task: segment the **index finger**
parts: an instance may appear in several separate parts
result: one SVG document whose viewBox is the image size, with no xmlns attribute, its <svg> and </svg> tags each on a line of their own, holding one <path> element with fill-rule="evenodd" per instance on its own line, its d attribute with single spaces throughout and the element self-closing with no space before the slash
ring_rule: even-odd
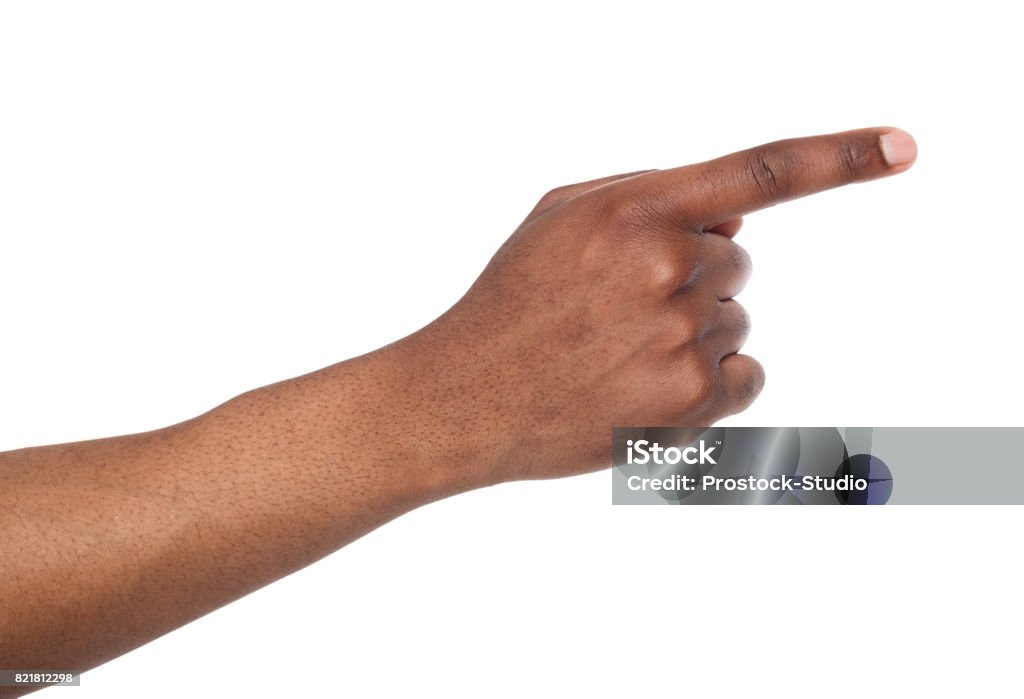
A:
<svg viewBox="0 0 1024 699">
<path fill-rule="evenodd" d="M 917 154 L 916 143 L 907 132 L 891 127 L 879 127 L 773 142 L 702 163 L 672 169 L 656 171 L 637 179 L 635 185 L 648 184 L 659 201 L 653 203 L 678 220 L 703 228 L 782 202 L 848 184 L 901 173 L 911 166 Z"/>
</svg>

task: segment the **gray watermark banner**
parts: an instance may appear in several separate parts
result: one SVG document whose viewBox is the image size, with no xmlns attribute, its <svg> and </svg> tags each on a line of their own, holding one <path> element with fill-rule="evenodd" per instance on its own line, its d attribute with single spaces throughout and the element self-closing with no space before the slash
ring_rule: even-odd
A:
<svg viewBox="0 0 1024 699">
<path fill-rule="evenodd" d="M 917 504 L 924 505 L 962 504 L 967 505 L 1024 504 L 1024 427 L 995 428 L 825 427 L 698 427 L 694 428 L 614 428 L 613 433 L 613 504 L 629 505 L 752 504 L 819 505 Z"/>
</svg>

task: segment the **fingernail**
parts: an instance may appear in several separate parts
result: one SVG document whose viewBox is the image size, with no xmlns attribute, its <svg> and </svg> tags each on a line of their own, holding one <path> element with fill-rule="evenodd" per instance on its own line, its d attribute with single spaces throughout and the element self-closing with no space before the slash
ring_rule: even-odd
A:
<svg viewBox="0 0 1024 699">
<path fill-rule="evenodd" d="M 879 136 L 880 147 L 886 162 L 891 166 L 898 166 L 908 164 L 915 160 L 917 153 L 916 143 L 909 133 L 899 129 L 893 129 Z"/>
</svg>

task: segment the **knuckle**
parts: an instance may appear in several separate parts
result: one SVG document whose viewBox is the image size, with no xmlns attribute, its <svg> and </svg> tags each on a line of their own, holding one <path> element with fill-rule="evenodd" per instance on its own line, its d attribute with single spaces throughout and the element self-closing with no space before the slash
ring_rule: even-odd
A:
<svg viewBox="0 0 1024 699">
<path fill-rule="evenodd" d="M 838 153 L 840 170 L 850 176 L 856 176 L 868 168 L 873 158 L 873 152 L 862 142 L 851 139 L 844 139 L 839 143 Z"/>
<path fill-rule="evenodd" d="M 768 144 L 751 150 L 747 158 L 745 171 L 749 186 L 755 187 L 762 197 L 771 199 L 786 198 L 792 192 L 795 167 L 792 155 L 782 146 L 778 144 Z"/>
<path fill-rule="evenodd" d="M 540 209 L 556 205 L 568 197 L 570 188 L 568 185 L 555 187 L 544 193 L 538 201 L 537 208 Z"/>
<path fill-rule="evenodd" d="M 589 236 L 581 245 L 577 260 L 577 264 L 580 270 L 595 273 L 601 273 L 608 268 L 610 262 L 616 259 L 615 251 L 611 242 L 600 236 Z"/>
<path fill-rule="evenodd" d="M 701 275 L 702 268 L 696 259 L 683 259 L 666 255 L 658 255 L 648 263 L 646 274 L 648 284 L 653 292 L 659 296 L 670 296 L 682 289 L 691 287 Z"/>
<path fill-rule="evenodd" d="M 693 404 L 700 409 L 706 409 L 717 401 L 718 397 L 721 393 L 719 385 L 720 382 L 716 372 L 711 371 L 708 366 L 701 371 L 695 371 L 692 380 L 690 393 Z"/>
<path fill-rule="evenodd" d="M 683 354 L 683 365 L 679 373 L 682 377 L 683 390 L 683 400 L 686 410 L 692 412 L 699 412 L 707 408 L 716 402 L 721 393 L 721 381 L 719 373 L 713 363 L 696 348 L 692 348 Z"/>
<path fill-rule="evenodd" d="M 655 204 L 655 198 L 636 191 L 631 188 L 623 188 L 619 191 L 609 192 L 604 199 L 604 204 L 602 208 L 603 218 L 617 231 L 628 233 L 645 232 L 662 228 L 664 217 L 660 207 Z"/>
<path fill-rule="evenodd" d="M 756 399 L 763 389 L 765 382 L 765 373 L 763 368 L 759 362 L 752 360 L 750 362 L 750 369 L 737 388 L 737 398 L 743 405 L 748 405 Z"/>
<path fill-rule="evenodd" d="M 676 344 L 685 347 L 692 346 L 703 338 L 706 332 L 705 322 L 700 314 L 688 310 L 678 315 L 673 325 L 673 333 Z"/>
<path fill-rule="evenodd" d="M 735 243 L 731 243 L 729 254 L 729 261 L 734 270 L 745 276 L 749 275 L 753 269 L 752 259 L 749 253 L 740 245 Z"/>
<path fill-rule="evenodd" d="M 752 325 L 751 318 L 749 312 L 738 303 L 734 301 L 728 302 L 733 305 L 732 317 L 730 321 L 730 329 L 736 334 L 744 338 L 749 335 Z"/>
</svg>

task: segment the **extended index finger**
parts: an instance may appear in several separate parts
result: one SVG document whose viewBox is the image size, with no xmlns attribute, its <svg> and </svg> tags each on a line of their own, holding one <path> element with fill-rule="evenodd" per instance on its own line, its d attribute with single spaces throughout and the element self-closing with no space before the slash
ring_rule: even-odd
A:
<svg viewBox="0 0 1024 699">
<path fill-rule="evenodd" d="M 636 184 L 646 184 L 658 201 L 652 203 L 675 218 L 703 228 L 785 201 L 844 185 L 900 173 L 911 167 L 917 153 L 916 144 L 909 134 L 896 128 L 881 127 L 773 142 L 702 163 L 654 172 L 637 179 Z"/>
</svg>

